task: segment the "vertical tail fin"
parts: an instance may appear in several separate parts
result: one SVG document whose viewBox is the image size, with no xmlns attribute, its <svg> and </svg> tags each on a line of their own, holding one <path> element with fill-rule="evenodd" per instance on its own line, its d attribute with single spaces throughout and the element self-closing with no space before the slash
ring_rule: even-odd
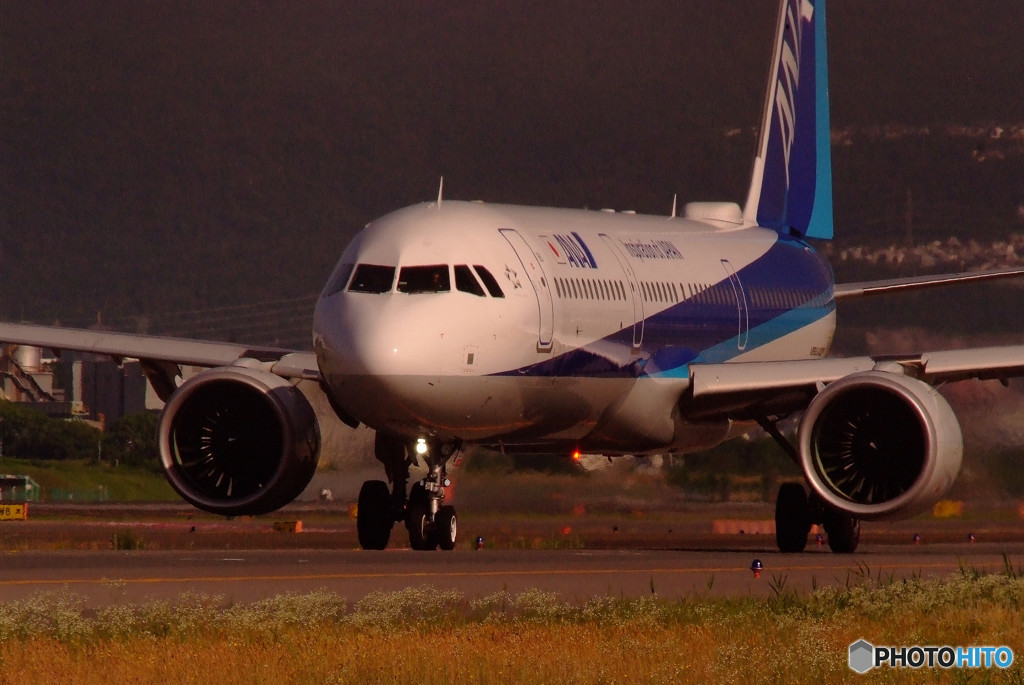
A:
<svg viewBox="0 0 1024 685">
<path fill-rule="evenodd" d="M 758 150 L 744 214 L 745 222 L 814 238 L 832 238 L 833 232 L 828 76 L 825 25 L 825 0 L 781 0 L 772 64 L 759 136 Z"/>
</svg>

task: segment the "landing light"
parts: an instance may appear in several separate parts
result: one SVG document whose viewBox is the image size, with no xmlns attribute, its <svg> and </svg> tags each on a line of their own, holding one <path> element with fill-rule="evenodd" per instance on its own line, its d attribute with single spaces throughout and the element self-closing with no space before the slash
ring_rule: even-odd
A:
<svg viewBox="0 0 1024 685">
<path fill-rule="evenodd" d="M 417 454 L 421 455 L 426 454 L 427 450 L 427 446 L 425 438 L 418 438 L 416 444 L 415 449 Z"/>
</svg>

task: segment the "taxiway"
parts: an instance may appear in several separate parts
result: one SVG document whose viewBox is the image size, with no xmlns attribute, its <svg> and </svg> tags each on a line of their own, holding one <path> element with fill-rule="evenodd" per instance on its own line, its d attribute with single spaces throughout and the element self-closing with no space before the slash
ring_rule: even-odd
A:
<svg viewBox="0 0 1024 685">
<path fill-rule="evenodd" d="M 1006 559 L 1019 563 L 1024 555 L 1023 545 L 954 543 L 922 546 L 869 546 L 855 555 L 838 555 L 817 549 L 801 554 L 784 555 L 769 549 L 703 550 L 465 550 L 429 553 L 399 549 L 371 552 L 356 550 L 164 550 L 152 551 L 70 550 L 9 552 L 0 553 L 0 601 L 11 601 L 47 591 L 69 591 L 81 596 L 87 606 L 174 599 L 186 592 L 222 597 L 225 602 L 246 603 L 288 592 L 301 593 L 325 589 L 354 602 L 374 591 L 393 591 L 425 585 L 460 591 L 469 598 L 483 597 L 504 590 L 513 594 L 532 587 L 558 593 L 564 601 L 584 601 L 598 595 L 638 597 L 654 594 L 664 598 L 735 595 L 771 596 L 780 591 L 794 591 L 803 595 L 823 586 L 856 584 L 869 579 L 887 581 L 905 578 L 947 576 L 961 569 L 995 572 L 1003 570 Z M 759 578 L 749 569 L 754 558 L 764 565 Z"/>
</svg>

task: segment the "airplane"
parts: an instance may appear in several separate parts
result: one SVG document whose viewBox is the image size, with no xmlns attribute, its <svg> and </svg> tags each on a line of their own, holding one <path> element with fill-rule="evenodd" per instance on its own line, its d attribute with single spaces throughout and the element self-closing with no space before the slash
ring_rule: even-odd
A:
<svg viewBox="0 0 1024 685">
<path fill-rule="evenodd" d="M 756 153 L 746 202 L 692 202 L 666 216 L 455 201 L 442 197 L 395 211 L 367 224 L 345 249 L 317 300 L 312 327 L 313 352 L 0 322 L 0 342 L 138 359 L 165 404 L 158 427 L 162 465 L 172 487 L 191 505 L 223 516 L 273 512 L 296 498 L 312 479 L 320 449 L 318 419 L 298 384 L 313 384 L 344 423 L 375 429 L 375 452 L 387 479 L 364 482 L 358 500 L 357 531 L 363 549 L 385 549 L 396 523 L 405 523 L 412 549 L 453 549 L 459 533 L 455 509 L 446 499 L 449 459 L 470 444 L 515 453 L 681 454 L 703 450 L 761 426 L 799 466 L 806 482 L 781 485 L 775 511 L 777 545 L 784 553 L 804 550 L 812 523 L 823 523 L 833 552 L 853 553 L 860 539 L 860 521 L 900 518 L 925 510 L 946 493 L 958 474 L 963 454 L 959 422 L 936 385 L 971 378 L 1004 380 L 1024 375 L 1024 345 L 856 358 L 829 358 L 839 301 L 897 291 L 1017 276 L 1023 268 L 836 285 L 831 268 L 808 240 L 833 237 L 825 0 L 781 0 Z M 779 429 L 780 420 L 802 413 L 794 442 Z M 410 486 L 410 465 L 422 459 L 429 473 Z M 206 368 L 182 381 L 182 364 Z"/>
</svg>

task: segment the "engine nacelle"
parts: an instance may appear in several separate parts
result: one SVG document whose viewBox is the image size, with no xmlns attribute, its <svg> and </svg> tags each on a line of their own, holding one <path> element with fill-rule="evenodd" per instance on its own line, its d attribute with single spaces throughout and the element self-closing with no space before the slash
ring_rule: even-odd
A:
<svg viewBox="0 0 1024 685">
<path fill-rule="evenodd" d="M 869 371 L 849 375 L 830 384 L 811 401 L 799 426 L 799 452 L 804 473 L 811 486 L 827 504 L 863 519 L 905 518 L 927 509 L 946 493 L 958 474 L 962 459 L 962 433 L 956 417 L 946 400 L 931 385 L 896 373 Z"/>
<path fill-rule="evenodd" d="M 163 468 L 172 487 L 186 500 L 200 509 L 223 515 L 249 515 L 265 513 L 278 509 L 298 496 L 311 480 L 317 465 L 320 443 L 319 428 L 315 413 L 304 395 L 286 380 L 263 370 L 243 367 L 221 367 L 202 372 L 183 383 L 169 398 L 160 419 L 159 444 Z"/>
</svg>

